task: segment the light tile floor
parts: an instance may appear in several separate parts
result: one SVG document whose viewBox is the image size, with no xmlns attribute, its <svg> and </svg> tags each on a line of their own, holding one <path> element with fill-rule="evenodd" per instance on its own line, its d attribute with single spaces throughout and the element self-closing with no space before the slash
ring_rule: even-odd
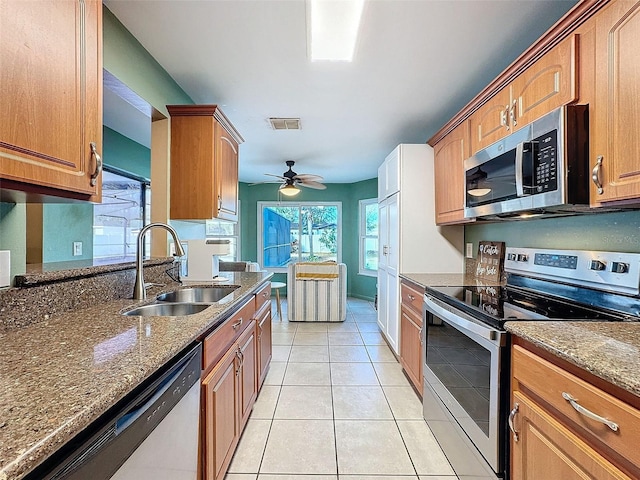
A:
<svg viewBox="0 0 640 480">
<path fill-rule="evenodd" d="M 372 302 L 349 298 L 347 320 L 340 323 L 289 323 L 286 319 L 286 299 L 282 301 L 283 321 L 275 316 L 275 303 L 273 307 L 273 357 L 270 369 L 228 471 L 227 480 L 457 480 L 456 476 L 422 416 L 422 404 L 403 373 L 399 364 L 379 332 Z"/>
</svg>

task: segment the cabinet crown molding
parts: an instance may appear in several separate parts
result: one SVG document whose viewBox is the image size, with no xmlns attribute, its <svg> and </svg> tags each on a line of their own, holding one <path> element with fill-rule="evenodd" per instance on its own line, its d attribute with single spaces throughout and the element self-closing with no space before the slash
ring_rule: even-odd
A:
<svg viewBox="0 0 640 480">
<path fill-rule="evenodd" d="M 245 142 L 243 138 L 219 107 L 217 104 L 208 104 L 206 105 L 166 105 L 168 111 L 171 116 L 212 116 L 219 122 L 238 144 Z"/>
</svg>

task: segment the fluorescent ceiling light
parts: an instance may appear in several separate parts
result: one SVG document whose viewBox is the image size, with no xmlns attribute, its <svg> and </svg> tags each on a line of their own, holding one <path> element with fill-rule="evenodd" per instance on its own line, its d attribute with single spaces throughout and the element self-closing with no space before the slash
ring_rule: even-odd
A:
<svg viewBox="0 0 640 480">
<path fill-rule="evenodd" d="M 279 189 L 280 193 L 281 193 L 287 196 L 293 196 L 297 195 L 300 191 L 297 187 L 291 184 L 286 184 L 288 185 L 281 186 Z"/>
<path fill-rule="evenodd" d="M 308 23 L 307 23 L 309 50 L 311 61 L 340 61 L 351 62 L 353 58 L 364 4 L 364 0 L 307 0 Z"/>
</svg>

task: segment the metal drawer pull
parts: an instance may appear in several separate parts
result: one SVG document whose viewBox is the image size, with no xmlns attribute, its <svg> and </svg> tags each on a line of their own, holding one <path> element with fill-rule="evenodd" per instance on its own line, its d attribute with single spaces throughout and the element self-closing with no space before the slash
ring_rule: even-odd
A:
<svg viewBox="0 0 640 480">
<path fill-rule="evenodd" d="M 514 442 L 518 442 L 519 438 L 519 435 L 514 426 L 513 420 L 514 420 L 516 414 L 518 413 L 519 409 L 519 404 L 515 403 L 513 408 L 510 413 L 508 419 L 508 423 L 509 427 L 513 434 Z"/>
<path fill-rule="evenodd" d="M 597 194 L 602 195 L 604 190 L 601 182 L 599 174 L 601 169 L 603 160 L 603 156 L 597 156 L 597 161 L 592 171 L 592 180 L 597 188 Z"/>
<path fill-rule="evenodd" d="M 569 401 L 572 407 L 579 413 L 591 419 L 604 424 L 608 426 L 612 431 L 618 431 L 618 424 L 594 413 L 579 404 L 577 400 L 570 394 L 562 391 L 562 396 L 565 400 Z"/>
<path fill-rule="evenodd" d="M 243 321 L 243 320 L 241 317 L 238 322 L 237 322 L 232 325 L 233 329 L 237 329 L 238 328 L 242 325 Z"/>
<path fill-rule="evenodd" d="M 407 296 L 410 301 L 414 301 L 415 300 L 415 296 L 411 295 L 413 294 L 408 294 Z"/>
</svg>

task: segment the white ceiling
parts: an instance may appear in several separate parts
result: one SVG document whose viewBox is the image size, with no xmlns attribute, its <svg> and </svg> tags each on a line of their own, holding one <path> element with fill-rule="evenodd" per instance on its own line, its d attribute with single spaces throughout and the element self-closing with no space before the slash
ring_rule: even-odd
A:
<svg viewBox="0 0 640 480">
<path fill-rule="evenodd" d="M 326 182 L 349 183 L 377 176 L 377 167 L 398 143 L 423 143 L 429 138 L 558 19 L 577 1 L 494 0 L 490 1 L 368 0 L 365 6 L 354 63 L 311 63 L 307 57 L 305 0 L 103 0 L 106 5 L 197 104 L 217 103 L 245 139 L 240 151 L 240 181 L 253 182 L 267 180 L 263 173 L 280 174 L 286 170 L 285 160 L 296 160 L 295 172 L 321 174 Z M 123 105 L 110 106 L 111 96 L 105 87 L 105 124 L 140 142 L 149 133 L 135 133 L 135 126 L 125 126 Z M 268 117 L 301 117 L 301 131 L 273 131 L 267 122 Z"/>
</svg>

